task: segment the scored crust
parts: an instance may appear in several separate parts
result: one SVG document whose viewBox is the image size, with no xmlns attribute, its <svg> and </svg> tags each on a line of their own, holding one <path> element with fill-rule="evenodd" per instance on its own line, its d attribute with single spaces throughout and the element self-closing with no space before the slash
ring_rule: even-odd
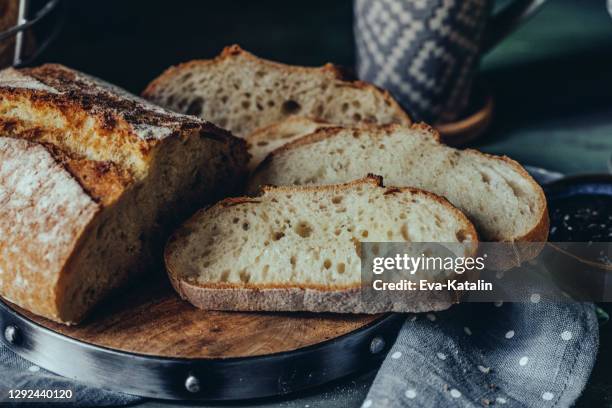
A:
<svg viewBox="0 0 612 408">
<path fill-rule="evenodd" d="M 0 236 L 4 237 L 0 242 L 0 290 L 9 301 L 22 305 L 30 305 L 35 313 L 49 316 L 55 316 L 57 293 L 54 286 L 65 272 L 68 261 L 79 246 L 85 232 L 102 208 L 94 200 L 44 146 L 24 140 L 0 137 L 0 201 L 2 205 L 0 212 Z"/>
<path fill-rule="evenodd" d="M 0 236 L 8 237 L 0 241 L 0 293 L 14 303 L 36 314 L 65 323 L 75 323 L 81 318 L 64 322 L 63 298 L 66 282 L 77 273 L 87 275 L 82 267 L 76 273 L 74 265 L 87 243 L 97 238 L 100 223 L 108 221 L 106 214 L 123 201 L 122 197 L 141 191 L 149 172 L 170 148 L 194 141 L 205 141 L 225 155 L 226 162 L 236 164 L 236 178 L 243 178 L 247 158 L 245 142 L 232 136 L 228 132 L 200 119 L 167 111 L 102 81 L 60 65 L 48 64 L 40 67 L 17 70 L 10 68 L 0 72 L 0 129 L 4 137 L 0 137 Z M 180 202 L 173 207 L 178 217 Z M 226 180 L 228 186 L 237 180 Z"/>
<path fill-rule="evenodd" d="M 363 305 L 358 295 L 361 289 L 360 285 L 343 286 L 337 285 L 303 284 L 298 287 L 294 285 L 282 283 L 261 284 L 220 282 L 200 283 L 190 282 L 181 278 L 173 261 L 174 247 L 180 244 L 181 237 L 189 234 L 191 230 L 190 224 L 197 223 L 199 218 L 208 212 L 221 211 L 226 208 L 244 204 L 257 204 L 261 201 L 256 197 L 238 197 L 225 199 L 210 207 L 197 212 L 170 237 L 164 251 L 164 258 L 168 275 L 173 287 L 182 298 L 203 309 L 227 310 L 259 310 L 280 311 L 303 310 L 318 312 L 323 311 L 345 313 L 378 313 L 384 311 L 393 311 L 392 306 L 384 303 Z M 276 192 L 340 191 L 349 190 L 356 185 L 369 184 L 378 187 L 384 187 L 382 177 L 371 174 L 364 178 L 343 184 L 315 186 L 263 186 L 261 196 Z M 474 226 L 465 215 L 444 198 L 427 191 L 411 187 L 386 187 L 385 194 L 392 194 L 405 191 L 426 196 L 440 203 L 462 221 L 463 227 L 473 237 L 472 256 L 478 252 L 478 234 Z M 427 296 L 414 301 L 415 310 L 400 309 L 395 311 L 412 312 L 443 310 L 458 301 L 458 294 L 437 299 Z"/>
</svg>

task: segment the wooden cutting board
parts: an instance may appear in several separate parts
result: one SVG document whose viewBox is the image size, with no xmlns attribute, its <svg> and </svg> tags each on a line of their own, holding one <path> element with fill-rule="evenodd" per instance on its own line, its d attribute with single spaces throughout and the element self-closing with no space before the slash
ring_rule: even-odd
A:
<svg viewBox="0 0 612 408">
<path fill-rule="evenodd" d="M 69 327 L 41 318 L 14 306 L 17 311 L 37 323 L 56 332 L 84 342 L 116 350 L 147 355 L 176 358 L 216 358 L 249 357 L 289 351 L 317 344 L 349 333 L 369 324 L 382 317 L 381 315 L 354 315 L 299 313 L 250 313 L 201 311 L 179 298 L 165 279 L 148 286 L 144 286 L 111 298 L 80 325 Z"/>
</svg>

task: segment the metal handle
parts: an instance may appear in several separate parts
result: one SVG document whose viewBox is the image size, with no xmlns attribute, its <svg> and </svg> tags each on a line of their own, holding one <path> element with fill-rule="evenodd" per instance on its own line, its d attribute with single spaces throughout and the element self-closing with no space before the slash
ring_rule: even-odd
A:
<svg viewBox="0 0 612 408">
<path fill-rule="evenodd" d="M 546 0 L 515 0 L 491 18 L 488 23 L 483 40 L 482 48 L 483 54 L 489 51 L 521 24 L 534 14 L 543 5 Z"/>
<path fill-rule="evenodd" d="M 0 41 L 2 41 L 15 36 L 15 43 L 13 61 L 13 66 L 21 66 L 30 62 L 39 56 L 55 38 L 59 32 L 63 23 L 63 15 L 61 12 L 58 18 L 54 25 L 53 29 L 49 36 L 37 47 L 35 52 L 25 58 L 23 57 L 24 37 L 25 31 L 36 24 L 61 5 L 61 0 L 50 0 L 30 19 L 27 17 L 29 5 L 29 0 L 20 0 L 19 5 L 17 24 L 13 27 L 0 33 Z"/>
</svg>

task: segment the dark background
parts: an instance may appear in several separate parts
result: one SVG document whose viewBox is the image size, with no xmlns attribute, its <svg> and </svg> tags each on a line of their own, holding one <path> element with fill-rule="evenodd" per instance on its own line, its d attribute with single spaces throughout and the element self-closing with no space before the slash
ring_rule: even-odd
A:
<svg viewBox="0 0 612 408">
<path fill-rule="evenodd" d="M 353 64 L 352 5 L 350 0 L 318 0 L 298 1 L 276 0 L 243 0 L 205 1 L 185 0 L 163 1 L 105 0 L 70 0 L 66 2 L 67 16 L 65 27 L 58 39 L 42 58 L 46 61 L 56 61 L 98 76 L 139 93 L 149 81 L 171 65 L 197 58 L 209 58 L 219 53 L 224 46 L 236 43 L 260 56 L 294 64 L 321 65 L 329 61 L 349 66 Z"/>
<path fill-rule="evenodd" d="M 278 0 L 175 0 L 171 1 L 119 0 L 67 0 L 66 5 L 66 24 L 58 39 L 36 62 L 58 62 L 100 77 L 137 93 L 168 66 L 192 59 L 214 57 L 226 45 L 236 43 L 260 56 L 293 64 L 320 65 L 329 61 L 349 66 L 354 62 L 351 0 L 316 0 L 300 1 Z M 484 151 L 511 156 L 521 162 L 567 173 L 604 172 L 612 150 L 612 20 L 605 10 L 605 0 L 549 0 L 541 12 L 483 59 L 481 78 L 487 82 L 495 98 L 496 109 L 493 127 L 477 145 Z M 601 342 L 597 363 L 584 395 L 578 402 L 579 407 L 612 406 L 612 323 L 602 327 Z M 348 406 L 361 402 L 373 377 L 371 373 L 358 379 L 345 382 L 340 391 L 332 387 L 314 391 L 306 396 L 290 396 L 291 406 Z"/>
</svg>

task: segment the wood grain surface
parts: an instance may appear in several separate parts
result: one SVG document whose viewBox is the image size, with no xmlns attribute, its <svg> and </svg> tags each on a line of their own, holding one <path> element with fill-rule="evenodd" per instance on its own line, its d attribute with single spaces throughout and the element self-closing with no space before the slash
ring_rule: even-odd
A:
<svg viewBox="0 0 612 408">
<path fill-rule="evenodd" d="M 92 344 L 118 350 L 141 354 L 177 358 L 216 358 L 249 357 L 289 351 L 323 342 L 352 332 L 378 319 L 382 315 L 354 315 L 295 313 L 251 313 L 203 311 L 180 299 L 164 280 L 116 295 L 103 304 L 82 324 L 70 327 L 55 323 L 13 306 L 20 313 L 39 324 L 67 336 Z"/>
</svg>

